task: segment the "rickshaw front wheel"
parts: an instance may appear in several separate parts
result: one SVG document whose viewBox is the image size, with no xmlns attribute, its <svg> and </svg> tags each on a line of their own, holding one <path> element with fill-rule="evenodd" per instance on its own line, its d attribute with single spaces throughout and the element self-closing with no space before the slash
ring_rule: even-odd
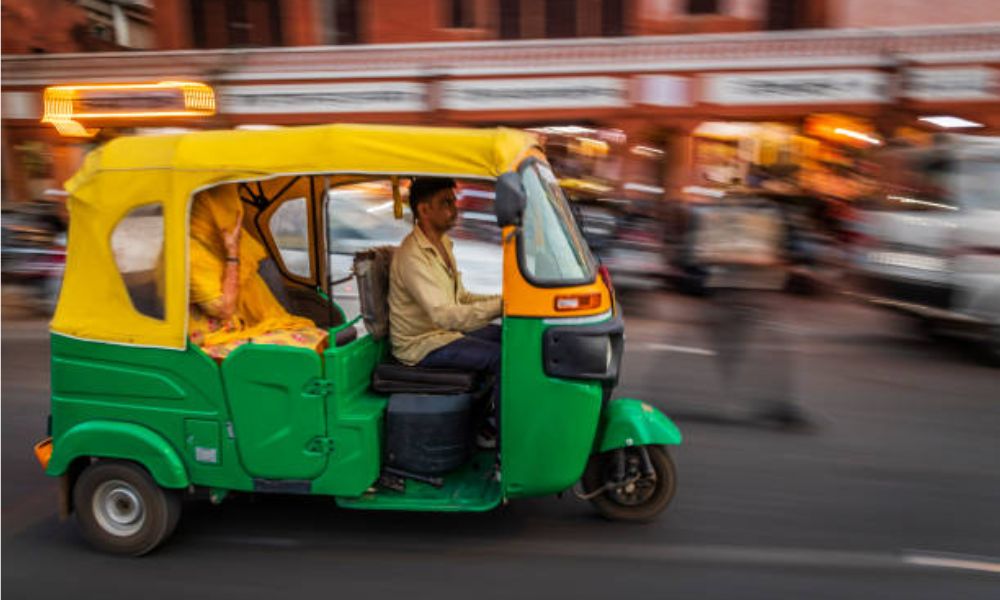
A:
<svg viewBox="0 0 1000 600">
<path fill-rule="evenodd" d="M 612 520 L 644 522 L 654 519 L 667 507 L 675 494 L 677 477 L 676 468 L 666 449 L 661 446 L 643 446 L 617 449 L 592 456 L 583 476 L 582 483 L 584 491 L 601 515 Z"/>
<path fill-rule="evenodd" d="M 77 481 L 73 491 L 74 503 L 78 524 L 85 539 L 97 549 L 114 554 L 140 556 L 153 550 L 172 533 L 179 521 L 181 502 L 178 492 L 159 487 L 145 469 L 131 462 L 112 460 L 100 460 L 87 467 Z"/>
</svg>

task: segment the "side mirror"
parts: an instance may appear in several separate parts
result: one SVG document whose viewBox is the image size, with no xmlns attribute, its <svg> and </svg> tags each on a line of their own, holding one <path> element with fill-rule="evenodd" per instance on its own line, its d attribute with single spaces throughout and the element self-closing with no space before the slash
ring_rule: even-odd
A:
<svg viewBox="0 0 1000 600">
<path fill-rule="evenodd" d="M 525 191 L 522 185 L 520 175 L 516 172 L 506 172 L 499 177 L 496 184 L 494 209 L 498 225 L 502 228 L 512 225 L 521 226 L 527 200 Z"/>
</svg>

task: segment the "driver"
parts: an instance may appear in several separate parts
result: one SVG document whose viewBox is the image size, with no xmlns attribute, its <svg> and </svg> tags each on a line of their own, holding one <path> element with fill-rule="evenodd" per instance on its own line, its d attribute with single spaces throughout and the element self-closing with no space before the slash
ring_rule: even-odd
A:
<svg viewBox="0 0 1000 600">
<path fill-rule="evenodd" d="M 454 179 L 425 177 L 414 180 L 410 188 L 409 201 L 414 220 L 413 230 L 402 242 L 394 254 L 390 270 L 389 301 L 390 335 L 393 355 L 404 364 L 432 368 L 449 368 L 485 372 L 498 382 L 500 371 L 500 327 L 489 322 L 502 314 L 501 296 L 474 294 L 465 289 L 452 252 L 453 242 L 445 233 L 455 225 L 457 215 Z M 494 384 L 491 405 L 495 406 L 498 388 Z"/>
</svg>

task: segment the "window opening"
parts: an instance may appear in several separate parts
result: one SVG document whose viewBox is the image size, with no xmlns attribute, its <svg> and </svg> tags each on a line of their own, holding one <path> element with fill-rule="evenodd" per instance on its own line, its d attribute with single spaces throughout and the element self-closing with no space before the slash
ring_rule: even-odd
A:
<svg viewBox="0 0 1000 600">
<path fill-rule="evenodd" d="M 358 252 L 380 246 L 398 246 L 414 227 L 404 183 L 404 218 L 395 220 L 392 184 L 390 180 L 377 180 L 335 187 L 327 191 L 326 217 L 329 275 L 331 281 L 345 280 L 333 287 L 332 293 L 348 320 L 360 314 L 357 285 L 351 277 L 354 255 Z M 453 250 L 458 268 L 461 272 L 465 288 L 472 292 L 486 294 L 500 293 L 502 282 L 501 232 L 496 223 L 493 209 L 494 191 L 492 184 L 459 181 L 456 190 L 459 217 L 454 228 L 448 234 L 454 244 Z"/>
<path fill-rule="evenodd" d="M 718 0 L 688 0 L 688 14 L 694 15 L 699 14 L 715 14 L 719 12 Z"/>
<path fill-rule="evenodd" d="M 152 203 L 134 208 L 118 223 L 111 235 L 111 246 L 117 269 L 126 287 L 131 302 L 136 311 L 146 316 L 160 320 L 165 319 L 163 299 L 164 295 L 164 221 L 162 203 Z"/>
<path fill-rule="evenodd" d="M 273 240 L 280 254 L 285 268 L 290 274 L 304 278 L 310 277 L 312 272 L 312 262 L 310 258 L 308 206 L 307 198 L 301 197 L 288 200 L 279 206 L 270 217 L 269 228 Z"/>
<path fill-rule="evenodd" d="M 449 28 L 471 28 L 475 26 L 474 13 L 474 4 L 473 0 L 446 0 L 445 7 L 448 17 L 447 23 Z"/>
</svg>

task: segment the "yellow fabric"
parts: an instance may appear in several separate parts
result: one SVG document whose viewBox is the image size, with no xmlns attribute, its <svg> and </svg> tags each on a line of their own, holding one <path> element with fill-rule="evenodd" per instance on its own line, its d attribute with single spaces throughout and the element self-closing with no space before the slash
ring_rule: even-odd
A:
<svg viewBox="0 0 1000 600">
<path fill-rule="evenodd" d="M 220 361 L 226 358 L 232 351 L 241 346 L 250 343 L 305 347 L 321 353 L 325 348 L 328 336 L 326 332 L 316 328 L 300 329 L 292 331 L 281 330 L 268 332 L 252 339 L 239 339 L 204 347 L 203 350 L 211 357 Z"/>
<path fill-rule="evenodd" d="M 68 256 L 61 297 L 51 327 L 54 332 L 92 340 L 182 349 L 186 346 L 188 303 L 188 212 L 194 193 L 227 182 L 267 180 L 294 174 L 449 175 L 454 177 L 493 179 L 516 166 L 525 156 L 538 154 L 536 137 L 512 129 L 467 129 L 349 125 L 330 125 L 258 131 L 209 131 L 166 136 L 123 137 L 110 142 L 88 155 L 81 170 L 66 183 L 70 224 Z M 155 319 L 136 312 L 117 269 L 109 241 L 116 225 L 132 208 L 149 203 L 162 203 L 164 219 L 164 320 Z"/>
<path fill-rule="evenodd" d="M 453 241 L 446 235 L 442 241 L 448 260 L 447 264 L 417 225 L 395 252 L 390 270 L 389 308 L 390 320 L 390 335 L 393 354 L 402 363 L 412 365 L 418 363 L 431 352 L 462 337 L 463 333 L 480 329 L 502 313 L 501 296 L 473 294 L 464 288 L 452 251 Z M 448 263 L 457 267 L 454 272 L 449 268 Z"/>
<path fill-rule="evenodd" d="M 234 186 L 225 186 L 200 194 L 193 205 L 190 223 L 190 264 L 191 270 L 190 291 L 191 313 L 189 323 L 191 341 L 205 348 L 240 341 L 262 342 L 261 336 L 278 331 L 290 333 L 274 339 L 284 340 L 285 345 L 298 345 L 292 332 L 302 330 L 304 345 L 311 346 L 315 337 L 323 338 L 327 334 L 316 328 L 311 320 L 291 315 L 279 303 L 258 273 L 259 262 L 267 256 L 264 247 L 245 231 L 240 235 L 238 295 L 235 314 L 225 321 L 211 316 L 201 307 L 223 297 L 223 281 L 226 264 L 222 232 L 231 231 L 241 219 L 242 213 L 240 202 Z"/>
</svg>

